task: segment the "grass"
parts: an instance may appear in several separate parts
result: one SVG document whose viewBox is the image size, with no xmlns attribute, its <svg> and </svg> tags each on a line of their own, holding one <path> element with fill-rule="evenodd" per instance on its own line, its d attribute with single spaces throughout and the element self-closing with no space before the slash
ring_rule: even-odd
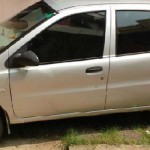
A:
<svg viewBox="0 0 150 150">
<path fill-rule="evenodd" d="M 141 127 L 137 126 L 134 127 L 131 128 L 133 129 L 127 130 L 121 130 L 121 128 L 115 127 L 108 127 L 104 129 L 99 131 L 94 137 L 94 135 L 86 134 L 86 132 L 80 132 L 75 129 L 69 129 L 66 133 L 62 138 L 62 140 L 67 148 L 68 146 L 73 145 L 90 145 L 103 144 L 116 145 L 125 144 L 134 145 L 132 144 L 139 145 L 150 145 L 150 135 L 146 133 L 146 130 Z"/>
</svg>

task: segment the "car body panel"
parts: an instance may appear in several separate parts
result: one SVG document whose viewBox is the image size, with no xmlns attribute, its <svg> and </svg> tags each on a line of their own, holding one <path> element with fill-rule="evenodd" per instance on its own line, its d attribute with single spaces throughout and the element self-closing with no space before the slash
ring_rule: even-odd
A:
<svg viewBox="0 0 150 150">
<path fill-rule="evenodd" d="M 46 21 L 27 34 L 11 46 L 4 52 L 0 56 L 1 61 L 0 66 L 0 75 L 1 79 L 0 90 L 0 102 L 1 106 L 7 113 L 11 124 L 30 122 L 37 121 L 50 120 L 84 116 L 100 115 L 112 113 L 127 112 L 150 110 L 149 93 L 149 59 L 150 55 L 149 53 L 134 55 L 120 57 L 116 57 L 116 27 L 115 10 L 150 10 L 150 0 L 132 0 L 134 1 L 124 0 L 121 1 L 117 0 L 79 0 L 75 1 L 65 0 L 57 1 L 59 0 L 45 0 L 50 5 L 59 12 L 56 16 Z M 82 12 L 104 10 L 106 9 L 108 13 L 107 20 L 107 25 L 104 58 L 99 60 L 88 60 L 81 62 L 64 63 L 63 65 L 64 69 L 70 68 L 67 75 L 61 76 L 60 72 L 65 72 L 61 69 L 62 64 L 57 64 L 35 67 L 28 67 L 17 69 L 6 69 L 5 63 L 9 56 L 10 56 L 44 29 L 48 27 L 49 25 L 66 16 Z M 58 100 L 57 103 L 63 111 L 58 110 L 49 110 L 49 104 L 47 99 L 43 98 L 42 101 L 37 99 L 33 99 L 34 103 L 34 107 L 32 104 L 32 96 L 47 96 L 50 92 L 53 96 L 59 93 L 60 99 L 64 101 L 68 97 L 67 103 L 70 105 L 60 104 Z M 103 65 L 105 69 L 104 72 L 93 75 L 88 75 L 84 74 L 86 68 L 92 65 Z M 51 79 L 57 77 L 55 81 L 57 84 L 55 85 L 53 79 L 47 82 L 43 79 L 39 82 L 44 82 L 44 86 L 49 87 L 48 82 L 53 85 L 49 90 L 45 91 L 37 83 L 41 74 L 43 78 Z M 75 96 L 75 92 L 82 91 L 89 91 L 92 93 L 89 97 L 81 94 L 76 96 L 83 102 L 78 105 Z M 91 98 L 96 96 L 97 98 L 95 101 L 97 103 L 91 103 Z M 38 91 L 38 93 L 30 92 L 33 88 Z M 109 73 L 109 84 L 105 85 Z M 40 112 L 38 108 L 40 104 L 45 111 L 41 109 Z M 97 97 L 102 97 L 102 101 L 98 101 Z M 71 100 L 69 94 L 65 95 L 66 91 L 71 94 Z M 26 96 L 28 101 L 24 101 L 27 99 L 19 99 Z M 9 73 L 10 71 L 11 79 L 9 83 Z M 92 83 L 92 86 L 87 86 L 88 83 Z M 12 104 L 11 97 L 15 98 Z M 13 113 L 16 107 L 18 112 Z M 33 73 L 27 74 L 28 71 L 32 71 Z M 106 94 L 105 89 L 107 92 L 106 100 L 104 95 Z M 25 78 L 29 75 L 29 81 Z M 58 83 L 62 83 L 63 89 Z M 30 83 L 34 81 L 34 86 Z M 12 92 L 11 94 L 10 84 L 12 88 Z M 76 68 L 81 65 L 80 69 Z M 104 80 L 100 79 L 105 76 Z M 77 81 L 77 76 L 80 77 Z M 26 95 L 27 91 L 30 94 Z M 50 74 L 46 75 L 48 71 Z M 85 84 L 81 84 L 82 81 Z M 58 88 L 56 90 L 52 88 Z M 18 95 L 17 92 L 21 92 Z M 88 107 L 92 105 L 92 108 Z M 70 102 L 72 100 L 72 105 Z"/>
<path fill-rule="evenodd" d="M 7 58 L 8 60 L 8 51 L 6 51 L 0 54 L 0 56 L 1 63 L 0 64 L 0 107 L 10 116 L 8 117 L 13 117 L 14 113 L 12 108 L 11 95 L 10 90 L 9 75 L 9 69 L 5 67 L 4 63 L 6 60 Z"/>
<path fill-rule="evenodd" d="M 100 5 L 104 5 L 108 4 L 106 5 L 115 4 L 150 4 L 150 1 L 148 0 L 131 0 L 133 1 L 129 0 L 120 0 L 122 1 L 118 0 L 75 0 L 77 1 L 69 0 L 44 0 L 47 4 L 53 8 L 58 11 L 61 10 L 73 7 L 81 6 Z"/>
<path fill-rule="evenodd" d="M 110 12 L 110 6 L 102 6 L 100 7 L 96 6 L 84 7 L 78 8 L 78 12 L 74 8 L 60 13 L 63 17 L 69 15 L 71 11 L 74 14 L 85 12 L 99 11 L 103 10 L 107 10 L 107 14 L 108 18 L 106 22 L 106 44 L 104 47 L 104 58 L 87 60 L 81 61 L 68 62 L 36 66 L 34 67 L 28 67 L 22 68 L 10 69 L 10 76 L 12 99 L 15 114 L 18 117 L 24 117 L 43 116 L 63 114 L 67 113 L 80 112 L 86 112 L 90 111 L 103 110 L 105 105 L 106 93 L 106 85 L 108 76 L 109 66 L 109 57 L 108 57 L 110 34 L 110 18 L 109 20 Z M 96 66 L 100 66 L 103 68 L 102 72 L 90 74 L 86 73 L 87 68 L 95 67 Z M 59 20 L 59 15 L 53 16 Z M 41 32 L 45 29 L 41 27 Z"/>
<path fill-rule="evenodd" d="M 150 95 L 149 91 L 150 87 L 150 70 L 149 66 L 150 62 L 150 53 L 128 54 L 124 56 L 116 56 L 116 20 L 116 10 L 142 10 L 146 11 L 146 10 L 150 11 L 150 5 L 130 5 L 124 4 L 123 6 L 121 5 L 111 5 L 112 22 L 111 31 L 111 48 L 110 53 L 112 57 L 110 59 L 110 70 L 108 86 L 107 97 L 106 109 L 112 109 L 125 108 L 134 107 L 149 106 L 150 104 Z"/>
<path fill-rule="evenodd" d="M 44 116 L 69 113 L 76 112 L 85 112 L 97 110 L 102 110 L 104 109 L 106 93 L 106 83 L 108 75 L 109 61 L 107 58 L 100 60 L 93 60 L 80 62 L 76 62 L 60 64 L 49 65 L 36 67 L 28 67 L 20 69 L 14 69 L 10 71 L 11 73 L 10 77 L 12 93 L 12 98 L 15 114 L 19 117 Z M 100 64 L 103 68 L 103 71 L 99 73 L 93 74 L 86 74 L 85 72 L 86 68 L 89 68 L 93 66 L 99 66 Z M 104 76 L 104 80 L 100 79 Z"/>
</svg>

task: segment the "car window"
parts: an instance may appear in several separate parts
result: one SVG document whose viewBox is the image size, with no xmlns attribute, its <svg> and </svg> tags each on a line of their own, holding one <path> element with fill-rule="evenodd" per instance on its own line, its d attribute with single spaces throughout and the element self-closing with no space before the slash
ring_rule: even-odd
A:
<svg viewBox="0 0 150 150">
<path fill-rule="evenodd" d="M 67 17 L 57 22 L 44 31 L 33 39 L 27 44 L 27 49 L 32 51 L 37 55 L 39 59 L 41 64 L 50 63 L 69 61 L 78 60 L 97 58 L 102 58 L 104 49 L 105 33 L 105 29 L 106 15 L 105 11 L 101 11 L 103 12 L 98 12 L 86 13 L 78 14 Z"/>
<path fill-rule="evenodd" d="M 21 12 L 16 16 L 0 24 L 0 50 L 1 50 L 8 46 L 14 41 L 15 41 L 24 34 L 32 28 L 42 22 L 54 16 L 55 12 L 55 11 L 51 9 L 51 7 L 47 5 L 44 1 L 42 1 L 37 3 L 36 3 L 32 6 Z"/>
<path fill-rule="evenodd" d="M 140 53 L 149 52 L 150 50 L 150 41 L 149 43 L 150 35 L 150 12 L 148 11 L 117 11 L 117 15 L 116 13 L 117 19 L 117 45 L 116 50 L 117 56 L 129 54 L 133 54 Z"/>
</svg>

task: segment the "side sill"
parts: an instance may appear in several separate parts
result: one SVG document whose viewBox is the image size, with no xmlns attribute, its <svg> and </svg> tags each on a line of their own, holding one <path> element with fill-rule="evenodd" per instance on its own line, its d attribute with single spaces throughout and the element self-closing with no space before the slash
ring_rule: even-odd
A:
<svg viewBox="0 0 150 150">
<path fill-rule="evenodd" d="M 24 123 L 35 122 L 39 121 L 54 120 L 61 119 L 70 118 L 79 117 L 92 116 L 103 115 L 117 113 L 122 113 L 133 112 L 144 111 L 148 111 L 150 110 L 150 106 L 143 106 L 141 107 L 125 108 L 120 109 L 116 109 L 100 110 L 96 111 L 84 112 L 77 112 L 73 113 L 61 114 L 58 115 L 44 116 L 31 117 L 27 118 L 15 118 L 12 120 L 10 120 L 10 124 L 17 124 Z"/>
</svg>

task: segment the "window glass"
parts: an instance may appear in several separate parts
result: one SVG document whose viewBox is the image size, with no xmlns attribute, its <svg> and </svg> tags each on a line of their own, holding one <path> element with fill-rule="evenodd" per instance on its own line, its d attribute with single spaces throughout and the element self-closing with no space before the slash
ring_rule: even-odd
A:
<svg viewBox="0 0 150 150">
<path fill-rule="evenodd" d="M 54 24 L 36 37 L 28 43 L 28 50 L 30 50 L 34 52 L 38 57 L 40 61 L 40 63 L 50 63 L 68 61 L 93 58 L 101 58 L 103 55 L 104 46 L 105 34 L 105 11 L 101 12 L 85 13 L 70 16 L 61 20 Z"/>
<path fill-rule="evenodd" d="M 117 55 L 130 54 L 141 53 L 150 51 L 150 41 L 149 43 L 150 35 L 150 12 L 148 11 L 117 11 Z"/>
<path fill-rule="evenodd" d="M 54 10 L 52 10 L 50 6 L 49 6 L 43 1 L 37 3 L 32 6 L 21 12 L 16 16 L 0 24 L 0 50 L 4 49 L 7 46 L 18 38 L 22 36 L 24 33 L 28 31 L 35 26 L 40 23 L 47 19 L 51 18 L 55 13 L 54 14 Z"/>
</svg>

